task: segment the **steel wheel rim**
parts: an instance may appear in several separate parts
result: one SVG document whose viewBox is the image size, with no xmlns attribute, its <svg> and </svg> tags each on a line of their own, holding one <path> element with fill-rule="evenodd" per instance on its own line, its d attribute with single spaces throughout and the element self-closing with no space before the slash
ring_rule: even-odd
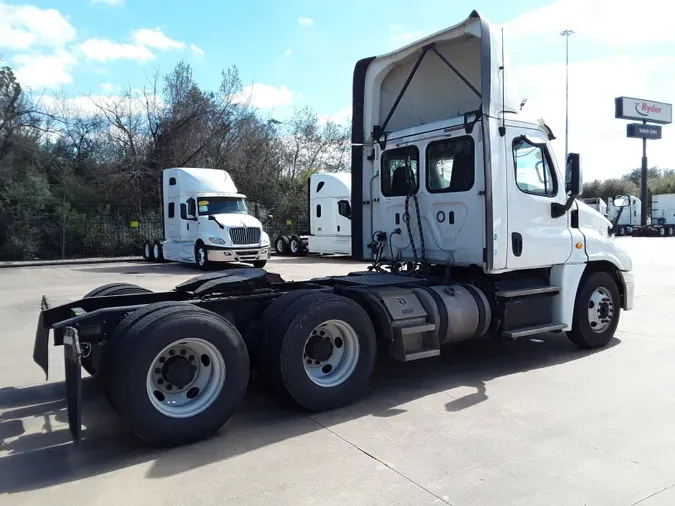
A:
<svg viewBox="0 0 675 506">
<path fill-rule="evenodd" d="M 597 333 L 602 333 L 610 326 L 614 318 L 615 311 L 614 302 L 612 295 L 608 289 L 604 287 L 598 287 L 593 292 L 589 301 L 588 308 L 588 318 L 589 324 L 592 330 Z"/>
<path fill-rule="evenodd" d="M 279 239 L 278 239 L 276 243 L 276 248 L 278 253 L 279 253 L 283 252 L 284 246 L 283 240 Z"/>
<path fill-rule="evenodd" d="M 303 348 L 303 363 L 306 374 L 311 381 L 320 387 L 331 388 L 338 386 L 349 379 L 358 365 L 360 353 L 360 345 L 357 332 L 350 325 L 341 320 L 329 320 L 317 326 L 307 339 Z M 327 341 L 330 342 L 330 352 L 327 351 L 328 347 Z M 324 348 L 318 352 L 317 348 Z"/>
<path fill-rule="evenodd" d="M 290 247 L 291 251 L 294 253 L 298 251 L 299 247 L 298 242 L 295 240 L 291 240 Z"/>
<path fill-rule="evenodd" d="M 155 244 L 153 248 L 154 257 L 159 258 L 159 245 Z"/>
<path fill-rule="evenodd" d="M 206 254 L 204 248 L 200 247 L 199 247 L 197 251 L 197 258 L 198 264 L 202 266 L 205 264 L 206 258 Z"/>
<path fill-rule="evenodd" d="M 148 258 L 150 257 L 150 248 L 148 243 L 146 243 L 144 247 L 145 256 Z"/>
<path fill-rule="evenodd" d="M 157 354 L 148 370 L 146 381 L 146 391 L 151 404 L 162 414 L 171 418 L 187 418 L 195 416 L 209 408 L 221 393 L 226 380 L 226 368 L 222 354 L 212 343 L 198 338 L 189 338 L 173 342 Z M 187 376 L 185 372 L 189 365 L 193 368 L 192 378 L 186 382 Z M 168 381 L 181 379 L 175 386 Z"/>
</svg>

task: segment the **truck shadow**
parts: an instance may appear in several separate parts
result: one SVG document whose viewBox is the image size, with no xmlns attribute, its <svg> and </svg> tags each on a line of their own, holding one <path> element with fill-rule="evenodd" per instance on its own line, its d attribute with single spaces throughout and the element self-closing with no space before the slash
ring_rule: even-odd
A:
<svg viewBox="0 0 675 506">
<path fill-rule="evenodd" d="M 440 393 L 437 412 L 454 413 L 488 400 L 490 381 L 506 376 L 588 358 L 597 352 L 576 350 L 563 335 L 549 334 L 533 339 L 525 339 L 509 344 L 480 341 L 456 345 L 440 357 L 401 365 L 386 359 L 379 360 L 372 387 L 360 402 L 332 412 L 309 414 L 291 406 L 270 392 L 253 375 L 245 401 L 236 416 L 226 424 L 216 436 L 196 444 L 167 450 L 148 448 L 127 430 L 108 404 L 98 384 L 88 378 L 83 381 L 83 438 L 78 445 L 70 442 L 65 405 L 65 385 L 61 382 L 23 388 L 0 388 L 0 493 L 11 494 L 65 483 L 153 461 L 146 478 L 167 477 L 251 452 L 306 434 L 365 417 L 394 417 L 406 412 L 405 403 Z M 450 391 L 460 387 L 475 389 L 472 393 L 458 398 Z M 608 347 L 616 346 L 621 341 L 615 338 Z"/>
</svg>

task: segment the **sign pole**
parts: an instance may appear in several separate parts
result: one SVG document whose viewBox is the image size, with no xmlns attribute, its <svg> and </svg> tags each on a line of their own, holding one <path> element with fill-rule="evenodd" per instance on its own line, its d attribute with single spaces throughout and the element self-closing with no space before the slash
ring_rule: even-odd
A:
<svg viewBox="0 0 675 506">
<path fill-rule="evenodd" d="M 647 155 L 647 138 L 643 136 L 642 143 L 643 152 L 642 155 L 641 180 L 641 199 L 643 208 L 641 214 L 641 226 L 645 228 L 647 224 L 648 190 L 647 186 L 648 182 Z M 642 121 L 645 126 L 647 121 Z"/>
</svg>

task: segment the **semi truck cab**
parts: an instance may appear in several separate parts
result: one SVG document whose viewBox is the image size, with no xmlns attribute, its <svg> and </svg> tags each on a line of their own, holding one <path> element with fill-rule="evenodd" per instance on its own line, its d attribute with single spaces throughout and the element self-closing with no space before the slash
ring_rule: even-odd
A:
<svg viewBox="0 0 675 506">
<path fill-rule="evenodd" d="M 246 203 L 246 196 L 239 193 L 230 175 L 225 171 L 203 168 L 168 168 L 163 171 L 163 206 L 164 240 L 145 245 L 146 254 L 152 247 L 152 258 L 195 264 L 204 269 L 213 263 L 234 262 L 252 263 L 256 267 L 264 267 L 269 257 L 270 243 L 269 236 L 263 231 L 261 222 L 249 213 Z"/>
</svg>

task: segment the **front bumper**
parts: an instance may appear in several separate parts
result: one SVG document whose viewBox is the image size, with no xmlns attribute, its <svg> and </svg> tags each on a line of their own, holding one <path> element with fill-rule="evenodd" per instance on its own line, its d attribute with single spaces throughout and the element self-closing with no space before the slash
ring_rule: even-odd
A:
<svg viewBox="0 0 675 506">
<path fill-rule="evenodd" d="M 207 257 L 210 262 L 243 262 L 264 261 L 269 259 L 270 253 L 270 249 L 269 245 L 264 247 L 257 247 L 249 248 L 245 247 L 235 248 L 216 248 L 210 247 L 207 251 Z"/>
<path fill-rule="evenodd" d="M 623 294 L 622 309 L 627 310 L 632 310 L 634 302 L 634 289 L 635 285 L 634 280 L 634 276 L 632 272 L 623 271 L 619 271 L 619 275 L 623 288 L 622 292 Z"/>
</svg>

